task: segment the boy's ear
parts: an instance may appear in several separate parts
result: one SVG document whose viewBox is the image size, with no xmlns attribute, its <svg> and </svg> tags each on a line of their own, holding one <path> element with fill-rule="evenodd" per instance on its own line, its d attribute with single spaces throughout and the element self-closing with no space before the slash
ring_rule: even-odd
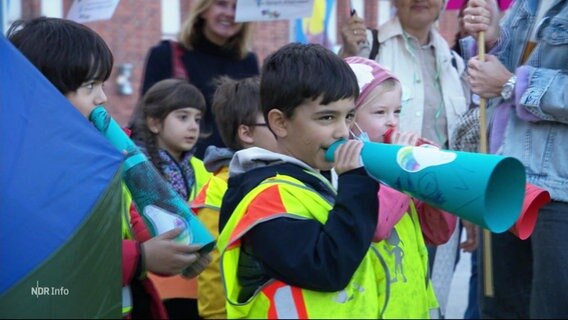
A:
<svg viewBox="0 0 568 320">
<path fill-rule="evenodd" d="M 148 127 L 151 132 L 158 135 L 161 129 L 161 123 L 159 119 L 151 117 L 147 117 L 146 120 L 147 127 Z"/>
<path fill-rule="evenodd" d="M 270 128 L 276 136 L 278 138 L 283 138 L 287 136 L 289 128 L 288 127 L 288 120 L 284 113 L 280 110 L 276 109 L 273 109 L 268 112 L 267 118 Z"/>
<path fill-rule="evenodd" d="M 252 127 L 247 125 L 242 124 L 238 127 L 237 131 L 238 139 L 241 140 L 241 141 L 243 145 L 247 144 L 250 145 L 254 144 L 253 134 L 253 130 L 254 130 Z"/>
</svg>

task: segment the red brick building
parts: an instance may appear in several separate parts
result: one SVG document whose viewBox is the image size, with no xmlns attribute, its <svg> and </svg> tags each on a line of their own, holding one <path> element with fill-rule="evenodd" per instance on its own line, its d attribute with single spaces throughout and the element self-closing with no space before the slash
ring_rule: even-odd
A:
<svg viewBox="0 0 568 320">
<path fill-rule="evenodd" d="M 109 100 L 107 107 L 115 119 L 122 125 L 127 124 L 139 95 L 145 57 L 149 48 L 157 43 L 162 38 L 175 36 L 180 23 L 185 19 L 193 0 L 120 0 L 112 19 L 87 23 L 87 25 L 99 33 L 109 45 L 115 57 L 115 70 L 105 85 Z M 336 0 L 334 11 L 335 28 L 330 29 L 334 34 L 329 37 L 340 46 L 339 28 L 349 16 L 351 1 L 360 15 L 364 17 L 369 27 L 376 27 L 378 23 L 387 20 L 391 10 L 389 0 Z M 293 41 L 293 24 L 288 21 L 255 22 L 252 46 L 252 50 L 257 53 L 261 64 L 266 56 L 283 45 Z M 9 21 L 18 18 L 29 18 L 43 15 L 59 17 L 66 17 L 73 2 L 72 0 L 10 0 L 11 14 Z M 457 12 L 451 11 L 442 13 L 439 25 L 443 35 L 451 43 L 457 30 Z M 119 94 L 116 83 L 118 71 L 124 64 L 133 66 L 130 80 L 132 87 L 132 94 Z"/>
</svg>

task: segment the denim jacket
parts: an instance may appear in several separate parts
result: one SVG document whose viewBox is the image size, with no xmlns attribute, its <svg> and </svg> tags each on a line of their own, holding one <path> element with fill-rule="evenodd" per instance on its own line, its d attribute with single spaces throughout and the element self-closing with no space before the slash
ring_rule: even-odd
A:
<svg viewBox="0 0 568 320">
<path fill-rule="evenodd" d="M 568 140 L 568 0 L 556 0 L 541 21 L 535 21 L 538 7 L 538 0 L 517 0 L 501 22 L 501 36 L 495 48 L 491 51 L 509 70 L 517 75 L 517 83 L 514 94 L 514 100 L 506 107 L 511 110 L 503 123 L 505 136 L 495 152 L 520 159 L 526 167 L 527 181 L 549 191 L 554 201 L 568 202 L 568 148 L 566 144 Z M 537 28 L 537 44 L 524 65 L 520 65 L 523 52 L 531 31 L 530 26 Z M 505 107 L 507 103 L 496 97 L 489 102 L 489 106 Z"/>
</svg>

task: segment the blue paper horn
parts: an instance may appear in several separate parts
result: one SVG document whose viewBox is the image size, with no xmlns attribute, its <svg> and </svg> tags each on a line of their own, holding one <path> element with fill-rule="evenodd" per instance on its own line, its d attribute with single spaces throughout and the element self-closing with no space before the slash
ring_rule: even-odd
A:
<svg viewBox="0 0 568 320">
<path fill-rule="evenodd" d="M 103 107 L 99 106 L 92 111 L 89 119 L 114 147 L 125 153 L 126 157 L 123 166 L 122 176 L 140 213 L 153 236 L 167 231 L 180 226 L 185 230 L 175 239 L 183 243 L 190 243 L 202 245 L 201 251 L 208 252 L 215 247 L 215 239 L 191 211 L 188 205 L 169 185 L 156 170 L 153 165 L 112 118 Z"/>
<path fill-rule="evenodd" d="M 523 203 L 526 179 L 524 166 L 516 158 L 494 155 L 443 150 L 430 146 L 413 147 L 369 142 L 364 142 L 361 157 L 362 163 L 370 176 L 391 187 L 496 233 L 507 231 L 519 218 Z M 334 162 L 334 151 L 345 140 L 340 140 L 330 146 L 326 153 L 326 160 Z"/>
</svg>

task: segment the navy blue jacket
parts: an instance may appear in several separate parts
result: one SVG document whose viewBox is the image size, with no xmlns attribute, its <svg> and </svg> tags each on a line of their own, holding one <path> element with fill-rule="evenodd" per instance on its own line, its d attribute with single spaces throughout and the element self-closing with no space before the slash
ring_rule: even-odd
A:
<svg viewBox="0 0 568 320">
<path fill-rule="evenodd" d="M 343 289 L 350 280 L 370 246 L 377 222 L 378 203 L 377 196 L 379 184 L 368 176 L 364 168 L 349 171 L 339 176 L 337 197 L 330 186 L 297 165 L 287 163 L 255 169 L 230 178 L 221 208 L 219 225 L 220 231 L 225 226 L 233 211 L 243 197 L 263 180 L 278 173 L 295 177 L 304 183 L 334 204 L 326 223 L 322 224 L 314 220 L 301 220 L 282 217 L 264 222 L 254 227 L 242 237 L 243 245 L 239 264 L 238 279 L 243 287 L 242 296 L 239 300 L 247 300 L 257 287 L 271 278 L 275 278 L 292 285 L 312 290 L 331 292 Z"/>
</svg>

